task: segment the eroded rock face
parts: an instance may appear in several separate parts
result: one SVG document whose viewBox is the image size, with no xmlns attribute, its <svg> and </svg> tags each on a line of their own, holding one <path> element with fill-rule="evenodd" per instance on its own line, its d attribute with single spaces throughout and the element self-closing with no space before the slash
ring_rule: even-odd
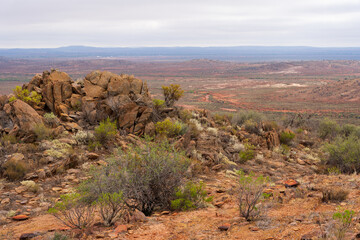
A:
<svg viewBox="0 0 360 240">
<path fill-rule="evenodd" d="M 29 132 L 32 131 L 36 124 L 39 124 L 43 122 L 43 118 L 28 104 L 18 99 L 4 106 L 4 110 L 7 115 L 5 118 L 7 117 L 11 119 L 12 123 L 16 125 L 23 131 Z"/>
<path fill-rule="evenodd" d="M 57 115 L 66 129 L 72 128 L 72 124 L 76 123 L 80 119 L 85 123 L 92 125 L 96 125 L 101 121 L 109 117 L 113 120 L 116 120 L 119 128 L 125 130 L 129 133 L 144 133 L 146 125 L 151 122 L 152 112 L 152 101 L 150 97 L 146 83 L 141 80 L 129 75 L 119 75 L 105 71 L 103 72 L 95 71 L 87 75 L 83 80 L 73 81 L 68 74 L 55 70 L 51 70 L 51 72 L 46 71 L 40 74 L 35 75 L 29 83 L 22 86 L 30 91 L 35 91 L 42 95 L 42 102 L 36 106 L 31 106 L 21 100 L 17 100 L 9 104 L 6 96 L 0 97 L 0 129 L 9 129 L 18 128 L 24 131 L 31 131 L 34 124 L 42 122 L 42 118 L 39 114 L 43 114 L 50 111 Z M 80 129 L 78 125 L 75 129 Z"/>
<path fill-rule="evenodd" d="M 150 121 L 152 113 L 151 100 L 146 84 L 141 80 L 128 75 L 119 75 L 107 72 L 94 71 L 86 76 L 84 80 L 84 95 L 81 100 L 82 102 L 82 109 L 88 121 L 92 123 L 95 123 L 110 117 L 117 120 L 119 128 L 128 130 L 128 132 L 137 133 L 144 132 L 146 124 Z"/>
</svg>

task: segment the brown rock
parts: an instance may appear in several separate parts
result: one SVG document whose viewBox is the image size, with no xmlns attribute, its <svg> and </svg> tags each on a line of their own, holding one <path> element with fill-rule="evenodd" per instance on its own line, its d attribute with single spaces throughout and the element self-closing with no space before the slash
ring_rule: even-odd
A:
<svg viewBox="0 0 360 240">
<path fill-rule="evenodd" d="M 84 91 L 86 95 L 87 96 L 93 98 L 104 98 L 106 97 L 106 93 L 105 89 L 98 85 L 94 85 L 94 84 L 87 80 L 85 80 L 84 83 Z"/>
<path fill-rule="evenodd" d="M 26 215 L 18 215 L 11 218 L 16 221 L 21 221 L 26 220 L 30 217 Z"/>
<path fill-rule="evenodd" d="M 287 180 L 284 182 L 285 187 L 289 188 L 292 187 L 297 187 L 300 183 L 295 180 L 291 179 Z"/>
<path fill-rule="evenodd" d="M 97 160 L 99 157 L 99 155 L 95 153 L 89 153 L 86 155 L 89 160 Z"/>
<path fill-rule="evenodd" d="M 228 231 L 228 230 L 231 226 L 231 224 L 230 223 L 226 223 L 222 225 L 217 228 L 221 231 Z"/>
<path fill-rule="evenodd" d="M 19 126 L 21 130 L 27 132 L 32 131 L 35 125 L 43 122 L 43 118 L 28 104 L 18 99 L 10 103 L 8 110 L 8 114 L 14 123 L 15 123 Z"/>
<path fill-rule="evenodd" d="M 114 232 L 118 234 L 121 233 L 127 232 L 128 228 L 126 225 L 119 225 L 115 228 Z"/>
</svg>

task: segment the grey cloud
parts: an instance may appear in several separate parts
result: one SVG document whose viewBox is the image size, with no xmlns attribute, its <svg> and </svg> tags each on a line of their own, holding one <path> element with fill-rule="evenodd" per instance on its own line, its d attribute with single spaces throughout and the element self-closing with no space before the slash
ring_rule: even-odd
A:
<svg viewBox="0 0 360 240">
<path fill-rule="evenodd" d="M 101 0 L 2 0 L 0 10 L 0 47 L 53 47 L 71 45 L 113 46 L 176 46 L 243 45 L 300 45 L 323 46 L 359 46 L 360 2 L 356 0 L 305 0 L 299 1 L 277 0 L 224 0 L 220 1 L 210 0 L 184 0 L 180 1 L 160 0 Z"/>
</svg>

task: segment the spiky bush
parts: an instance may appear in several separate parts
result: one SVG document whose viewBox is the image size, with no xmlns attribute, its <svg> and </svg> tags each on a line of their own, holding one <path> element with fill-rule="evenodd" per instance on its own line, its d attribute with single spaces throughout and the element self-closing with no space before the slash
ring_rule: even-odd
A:
<svg viewBox="0 0 360 240">
<path fill-rule="evenodd" d="M 282 131 L 280 134 L 280 143 L 284 144 L 289 145 L 291 142 L 295 137 L 295 133 L 294 133 L 290 131 Z"/>
<path fill-rule="evenodd" d="M 324 139 L 328 138 L 332 139 L 333 138 L 338 134 L 340 130 L 340 126 L 338 125 L 336 121 L 325 118 L 320 123 L 318 129 L 318 134 L 320 138 Z"/>
<path fill-rule="evenodd" d="M 8 179 L 13 181 L 18 180 L 23 178 L 28 171 L 29 169 L 28 165 L 23 161 L 21 160 L 13 160 L 11 159 L 3 164 L 2 168 L 4 169 L 4 174 Z"/>
<path fill-rule="evenodd" d="M 189 161 L 182 152 L 177 152 L 168 142 L 157 143 L 153 143 L 148 140 L 146 140 L 143 147 L 134 146 L 127 153 L 120 151 L 111 158 L 107 160 L 107 165 L 100 168 L 93 169 L 90 173 L 91 178 L 82 184 L 81 191 L 87 193 L 88 201 L 92 202 L 99 198 L 103 193 L 115 193 L 122 192 L 124 201 L 129 208 L 141 210 L 145 215 L 150 215 L 156 208 L 169 209 L 174 196 L 175 189 L 179 187 L 182 179 L 189 165 Z"/>
<path fill-rule="evenodd" d="M 263 121 L 265 117 L 260 113 L 259 112 L 242 110 L 242 111 L 237 112 L 232 118 L 232 123 L 235 125 L 242 126 L 246 121 L 250 120 L 258 124 L 259 124 Z"/>
<path fill-rule="evenodd" d="M 97 142 L 104 143 L 110 141 L 114 139 L 117 133 L 116 121 L 114 122 L 111 121 L 109 117 L 105 120 L 100 122 L 99 126 L 95 128 L 95 132 L 94 135 Z"/>
<path fill-rule="evenodd" d="M 204 183 L 201 181 L 197 184 L 190 181 L 186 183 L 186 185 L 180 188 L 176 192 L 176 199 L 172 201 L 171 200 L 171 205 L 172 209 L 177 210 L 184 210 L 182 211 L 204 207 L 207 202 L 211 202 L 213 198 L 212 197 L 208 197 L 207 191 L 204 189 L 205 187 Z"/>
<path fill-rule="evenodd" d="M 156 133 L 163 136 L 172 137 L 180 135 L 183 135 L 186 131 L 187 126 L 184 124 L 178 121 L 173 121 L 169 119 L 165 119 L 164 121 L 157 122 L 155 125 L 155 127 Z"/>
<path fill-rule="evenodd" d="M 165 105 L 168 107 L 172 107 L 176 101 L 177 101 L 183 96 L 184 92 L 185 91 L 181 89 L 180 85 L 176 84 L 172 84 L 169 86 L 162 86 L 163 93 L 165 98 Z"/>
<path fill-rule="evenodd" d="M 82 199 L 82 195 L 78 193 L 69 193 L 71 194 L 61 195 L 60 197 L 60 201 L 56 203 L 54 207 L 49 209 L 48 212 L 52 214 L 67 226 L 71 228 L 84 229 L 89 227 L 92 225 L 94 218 L 94 206 L 90 204 L 85 203 Z"/>
<path fill-rule="evenodd" d="M 337 137 L 332 143 L 327 143 L 322 147 L 326 154 L 326 160 L 325 158 L 326 163 L 332 167 L 337 167 L 343 172 L 350 173 L 356 171 L 357 173 L 360 169 L 360 139 L 355 136 L 351 135 L 351 136 L 347 138 Z"/>
<path fill-rule="evenodd" d="M 238 196 L 240 215 L 249 221 L 255 219 L 260 213 L 260 209 L 257 204 L 264 198 L 263 192 L 269 179 L 261 175 L 257 177 L 252 172 L 247 176 L 241 169 L 237 173 L 239 177 L 238 180 Z"/>
<path fill-rule="evenodd" d="M 34 91 L 30 92 L 26 89 L 22 89 L 22 87 L 18 86 L 16 86 L 14 90 L 13 88 L 13 92 L 15 96 L 15 97 L 10 98 L 9 101 L 11 102 L 17 99 L 19 99 L 27 103 L 32 104 L 39 104 L 42 98 L 42 96 L 36 92 Z"/>
</svg>

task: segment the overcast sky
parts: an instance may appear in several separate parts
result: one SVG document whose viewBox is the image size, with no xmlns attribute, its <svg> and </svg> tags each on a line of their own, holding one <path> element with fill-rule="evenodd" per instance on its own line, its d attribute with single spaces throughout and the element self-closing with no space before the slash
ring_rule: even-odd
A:
<svg viewBox="0 0 360 240">
<path fill-rule="evenodd" d="M 0 0 L 0 48 L 31 47 L 56 47 L 74 45 L 101 46 L 128 46 L 132 47 L 143 46 L 239 46 L 243 45 L 284 46 L 355 46 L 360 47 L 360 0 L 199 0 L 25 0 Z"/>
</svg>

